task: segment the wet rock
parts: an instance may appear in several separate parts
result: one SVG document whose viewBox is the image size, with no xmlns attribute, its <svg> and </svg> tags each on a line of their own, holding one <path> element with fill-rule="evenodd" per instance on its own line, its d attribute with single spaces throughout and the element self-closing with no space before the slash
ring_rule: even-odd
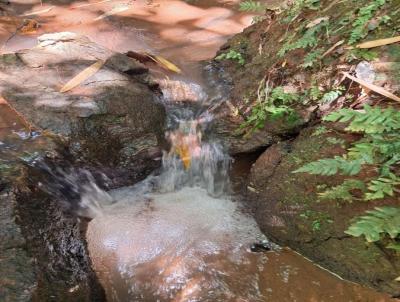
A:
<svg viewBox="0 0 400 302">
<path fill-rule="evenodd" d="M 164 107 L 159 101 L 160 92 L 144 66 L 140 63 L 124 55 L 113 52 L 92 42 L 88 38 L 72 33 L 65 32 L 44 35 L 38 38 L 38 45 L 31 49 L 21 51 L 15 54 L 8 54 L 0 57 L 0 92 L 34 126 L 68 137 L 70 149 L 82 160 L 98 163 L 105 167 L 112 167 L 144 174 L 159 164 L 154 158 L 158 156 L 163 137 L 163 130 L 165 115 Z M 73 77 L 98 60 L 105 60 L 105 65 L 95 74 L 67 93 L 60 93 L 60 88 Z"/>
<path fill-rule="evenodd" d="M 249 191 L 250 204 L 253 208 L 256 219 L 262 229 L 271 239 L 280 244 L 289 246 L 327 268 L 347 279 L 365 284 L 394 295 L 399 295 L 399 285 L 394 280 L 399 274 L 400 263 L 398 257 L 391 251 L 378 244 L 366 244 L 364 238 L 354 238 L 343 233 L 348 227 L 352 218 L 362 215 L 365 211 L 381 205 L 399 205 L 399 201 L 393 198 L 383 200 L 364 202 L 355 201 L 351 203 L 345 202 L 341 203 L 331 200 L 318 201 L 318 186 L 335 186 L 343 182 L 344 176 L 334 176 L 326 177 L 292 172 L 306 163 L 323 158 L 329 158 L 343 154 L 344 149 L 342 145 L 333 141 L 341 141 L 348 144 L 355 140 L 356 136 L 333 130 L 335 128 L 327 128 L 326 133 L 316 134 L 315 127 L 304 129 L 291 145 L 290 152 L 285 152 L 285 145 L 275 145 L 267 149 L 252 166 L 250 178 L 254 192 Z"/>
<path fill-rule="evenodd" d="M 279 144 L 275 144 L 267 149 L 257 160 L 253 165 L 251 170 L 252 182 L 253 183 L 258 186 L 261 186 L 267 182 L 269 178 L 273 175 L 275 168 L 280 162 L 284 154 L 282 146 Z"/>
<path fill-rule="evenodd" d="M 36 184 L 35 178 L 26 178 L 23 182 L 19 182 L 15 187 L 17 221 L 21 228 L 22 234 L 26 241 L 26 249 L 34 260 L 34 280 L 36 287 L 30 292 L 29 301 L 105 301 L 104 291 L 100 285 L 94 272 L 91 267 L 91 261 L 88 255 L 84 238 L 84 234 L 86 222 L 81 220 L 75 215 L 63 211 L 56 199 L 40 190 Z M 25 286 L 24 291 L 31 289 Z M 28 266 L 30 261 L 23 264 Z"/>
<path fill-rule="evenodd" d="M 0 300 L 5 302 L 20 301 L 31 301 L 33 291 L 35 290 L 37 285 L 34 270 L 34 265 L 32 259 L 28 254 L 25 247 L 26 242 L 21 233 L 21 229 L 17 224 L 15 220 L 15 209 L 16 203 L 13 194 L 2 191 L 0 197 L 0 284 Z"/>
</svg>

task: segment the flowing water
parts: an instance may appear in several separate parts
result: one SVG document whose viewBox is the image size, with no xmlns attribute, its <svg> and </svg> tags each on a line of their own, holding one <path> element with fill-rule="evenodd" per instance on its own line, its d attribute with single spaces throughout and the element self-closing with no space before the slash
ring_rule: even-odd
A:
<svg viewBox="0 0 400 302">
<path fill-rule="evenodd" d="M 203 136 L 213 119 L 212 110 L 206 110 L 222 100 L 221 94 L 210 89 L 204 77 L 200 61 L 212 57 L 220 45 L 231 35 L 239 31 L 250 23 L 251 16 L 237 12 L 234 8 L 238 1 L 143 1 L 110 1 L 95 5 L 76 7 L 87 2 L 69 1 L 45 1 L 43 6 L 36 0 L 11 0 L 19 14 L 46 9 L 54 5 L 50 10 L 34 17 L 42 26 L 30 36 L 17 34 L 6 42 L 2 50 L 9 51 L 34 46 L 36 36 L 45 32 L 72 31 L 87 35 L 96 42 L 117 51 L 147 51 L 165 56 L 183 69 L 183 75 L 165 75 L 156 71 L 162 85 L 168 114 L 168 129 L 166 136 L 171 144 L 170 150 L 165 150 L 162 170 L 133 187 L 117 189 L 107 193 L 98 188 L 88 174 L 84 187 L 79 183 L 73 171 L 50 171 L 54 177 L 62 177 L 68 184 L 68 190 L 80 198 L 78 214 L 93 218 L 87 229 L 88 249 L 95 269 L 110 301 L 300 301 L 390 301 L 387 296 L 341 279 L 318 267 L 298 254 L 269 242 L 252 218 L 242 209 L 240 197 L 234 197 L 229 180 L 229 172 L 232 161 L 218 142 Z M 18 20 L 3 18 L 2 38 L 4 43 L 18 24 Z M 124 5 L 129 8 L 111 17 L 93 21 L 100 15 L 113 9 L 118 5 Z M 63 187 L 47 188 L 53 195 L 65 191 Z M 2 128 L 16 135 L 16 130 L 8 124 Z M 267 249 L 254 250 L 254 243 L 258 243 Z M 189 106 L 179 101 L 190 101 L 195 106 Z"/>
</svg>

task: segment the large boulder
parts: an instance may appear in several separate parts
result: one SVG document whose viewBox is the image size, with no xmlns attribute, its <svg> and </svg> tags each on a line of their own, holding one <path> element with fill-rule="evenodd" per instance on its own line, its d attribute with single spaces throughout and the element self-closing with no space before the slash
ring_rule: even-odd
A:
<svg viewBox="0 0 400 302">
<path fill-rule="evenodd" d="M 356 238 L 344 233 L 354 217 L 364 214 L 366 210 L 382 205 L 399 205 L 399 201 L 395 198 L 367 202 L 363 201 L 339 202 L 332 200 L 320 200 L 318 194 L 322 186 L 335 186 L 343 182 L 344 176 L 318 176 L 301 173 L 292 173 L 304 164 L 323 158 L 330 158 L 343 154 L 346 147 L 358 137 L 347 133 L 340 132 L 338 128 L 331 128 L 327 127 L 326 133 L 319 133 L 316 127 L 307 128 L 291 143 L 279 143 L 267 149 L 252 166 L 248 186 L 249 200 L 261 229 L 272 239 L 281 244 L 287 245 L 345 278 L 368 285 L 397 296 L 400 294 L 398 282 L 394 281 L 399 275 L 400 261 L 397 255 L 380 244 L 367 244 L 363 238 Z"/>
<path fill-rule="evenodd" d="M 67 138 L 71 151 L 86 161 L 96 162 L 105 167 L 118 168 L 139 174 L 147 172 L 159 164 L 154 159 L 158 157 L 163 136 L 165 110 L 159 99 L 160 92 L 157 85 L 148 74 L 148 70 L 140 63 L 124 55 L 113 52 L 92 42 L 88 38 L 73 33 L 64 32 L 44 35 L 38 38 L 38 45 L 31 49 L 20 51 L 14 54 L 5 54 L 0 57 L 0 93 L 31 123 L 36 127 L 53 132 Z M 99 71 L 85 80 L 77 87 L 65 93 L 60 93 L 60 88 L 76 75 L 98 60 L 105 62 Z"/>
</svg>

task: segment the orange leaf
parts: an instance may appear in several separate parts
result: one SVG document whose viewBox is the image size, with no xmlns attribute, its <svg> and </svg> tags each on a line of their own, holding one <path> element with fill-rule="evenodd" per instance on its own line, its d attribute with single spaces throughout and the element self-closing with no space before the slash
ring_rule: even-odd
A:
<svg viewBox="0 0 400 302">
<path fill-rule="evenodd" d="M 180 157 L 183 163 L 186 170 L 190 168 L 191 162 L 191 158 L 189 149 L 187 145 L 185 144 L 180 144 L 180 145 L 176 147 L 176 151 Z"/>
</svg>

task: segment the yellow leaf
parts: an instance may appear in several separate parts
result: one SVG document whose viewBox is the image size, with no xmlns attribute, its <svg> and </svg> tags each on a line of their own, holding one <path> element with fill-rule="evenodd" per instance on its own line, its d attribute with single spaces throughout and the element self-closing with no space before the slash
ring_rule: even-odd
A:
<svg viewBox="0 0 400 302">
<path fill-rule="evenodd" d="M 100 60 L 85 69 L 69 81 L 62 87 L 60 91 L 61 93 L 66 92 L 74 88 L 93 75 L 104 65 L 104 61 Z"/>
<path fill-rule="evenodd" d="M 191 162 L 190 152 L 188 146 L 185 144 L 178 144 L 180 145 L 176 147 L 176 151 L 180 157 L 183 163 L 186 170 L 190 168 Z"/>
<path fill-rule="evenodd" d="M 388 91 L 381 87 L 367 82 L 363 80 L 350 75 L 350 74 L 343 72 L 344 75 L 350 79 L 371 90 L 386 97 L 395 101 L 400 102 L 400 97 L 397 96 Z"/>
<path fill-rule="evenodd" d="M 395 281 L 396 281 L 400 282 L 400 276 L 396 278 Z"/>
<path fill-rule="evenodd" d="M 36 20 L 30 19 L 25 19 L 22 26 L 20 27 L 18 31 L 22 34 L 31 34 L 35 33 L 37 29 L 38 29 L 40 25 L 39 24 Z"/>
<path fill-rule="evenodd" d="M 395 43 L 400 42 L 400 36 L 396 36 L 396 37 L 389 38 L 376 40 L 370 41 L 363 43 L 357 45 L 356 48 L 360 48 L 364 49 L 367 48 L 372 48 L 386 45 Z"/>
<path fill-rule="evenodd" d="M 145 53 L 146 57 L 147 56 L 155 62 L 161 67 L 170 71 L 177 73 L 181 73 L 181 70 L 175 65 L 169 61 L 164 58 L 160 56 L 153 55 L 148 53 Z"/>
</svg>

